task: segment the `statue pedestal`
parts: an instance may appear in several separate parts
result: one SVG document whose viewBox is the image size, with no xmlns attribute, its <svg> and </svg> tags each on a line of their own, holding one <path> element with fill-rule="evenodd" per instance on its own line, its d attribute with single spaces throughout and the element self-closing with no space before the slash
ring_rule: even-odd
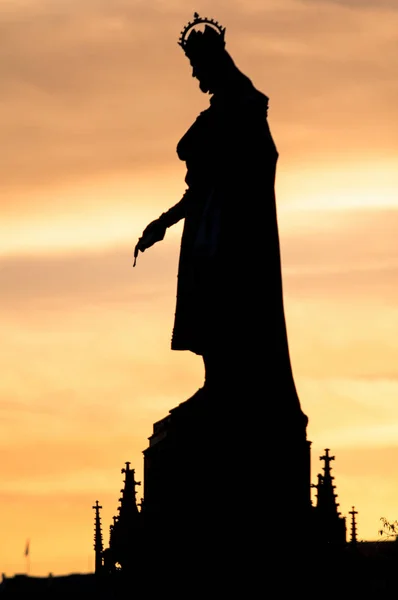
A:
<svg viewBox="0 0 398 600">
<path fill-rule="evenodd" d="M 310 462 L 310 442 L 306 441 L 305 426 L 285 420 L 278 426 L 269 414 L 262 417 L 247 410 L 244 397 L 228 404 L 200 392 L 172 410 L 165 418 L 155 424 L 148 448 L 144 452 L 144 489 L 143 518 L 146 556 L 152 578 L 163 592 L 168 588 L 170 592 L 193 597 L 200 590 L 204 593 L 242 590 L 242 597 L 248 597 L 250 587 L 257 592 L 269 576 L 274 576 L 280 568 L 285 574 L 280 586 L 294 582 L 294 589 L 298 590 L 300 578 L 305 574 L 307 549 L 311 537 Z M 291 574 L 286 578 L 286 568 Z"/>
</svg>

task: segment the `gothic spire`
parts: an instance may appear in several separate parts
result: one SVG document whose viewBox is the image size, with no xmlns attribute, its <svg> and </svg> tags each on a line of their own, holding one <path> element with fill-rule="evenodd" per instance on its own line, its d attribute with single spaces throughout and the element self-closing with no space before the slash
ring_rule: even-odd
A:
<svg viewBox="0 0 398 600">
<path fill-rule="evenodd" d="M 124 487 L 121 491 L 122 495 L 119 499 L 120 505 L 118 508 L 119 514 L 119 520 L 122 519 L 122 520 L 134 518 L 138 515 L 138 510 L 136 498 L 137 492 L 136 487 L 141 485 L 141 482 L 137 482 L 135 479 L 135 470 L 130 468 L 130 462 L 126 462 L 125 467 L 121 469 L 121 472 L 125 474 Z"/>
<path fill-rule="evenodd" d="M 318 484 L 311 486 L 317 488 L 317 500 L 315 508 L 315 516 L 320 537 L 325 544 L 342 545 L 346 544 L 346 523 L 345 519 L 338 510 L 339 505 L 336 501 L 337 495 L 335 492 L 334 478 L 331 473 L 331 462 L 335 460 L 335 457 L 329 454 L 330 450 L 326 447 L 324 455 L 319 458 L 324 461 L 323 474 L 318 474 Z"/>
<path fill-rule="evenodd" d="M 318 491 L 317 498 L 317 507 L 323 512 L 330 514 L 340 515 L 338 508 L 339 505 L 336 501 L 337 495 L 334 491 L 336 486 L 333 483 L 334 478 L 331 474 L 331 462 L 335 460 L 335 456 L 330 456 L 330 450 L 326 447 L 325 454 L 319 458 L 324 461 L 323 475 L 318 476 L 318 485 L 316 486 Z"/>
<path fill-rule="evenodd" d="M 355 509 L 354 505 L 349 513 L 351 516 L 351 536 L 350 543 L 352 546 L 356 546 L 357 542 L 357 530 L 356 519 L 355 517 L 358 513 Z"/>
<path fill-rule="evenodd" d="M 95 528 L 94 533 L 94 539 L 95 561 L 95 573 L 97 574 L 101 572 L 103 563 L 103 545 L 101 524 L 100 511 L 102 508 L 97 499 L 95 505 L 92 507 L 95 511 L 95 520 L 94 524 Z"/>
<path fill-rule="evenodd" d="M 119 565 L 122 569 L 136 562 L 140 547 L 141 523 L 141 515 L 138 509 L 136 498 L 137 493 L 136 487 L 142 484 L 135 480 L 135 470 L 130 468 L 130 462 L 126 462 L 125 467 L 120 470 L 125 476 L 124 483 L 119 500 L 118 515 L 113 517 L 113 523 L 110 527 L 109 552 L 110 559 L 113 565 Z"/>
</svg>

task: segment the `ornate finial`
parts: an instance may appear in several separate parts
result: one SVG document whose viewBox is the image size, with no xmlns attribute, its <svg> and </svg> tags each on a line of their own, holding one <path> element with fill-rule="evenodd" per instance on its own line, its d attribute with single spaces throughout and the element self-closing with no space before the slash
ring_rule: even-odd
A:
<svg viewBox="0 0 398 600">
<path fill-rule="evenodd" d="M 209 39 L 214 44 L 215 40 L 219 47 L 224 48 L 225 46 L 225 27 L 222 27 L 218 22 L 213 19 L 210 19 L 206 17 L 202 17 L 195 11 L 193 22 L 189 21 L 182 31 L 178 40 L 178 44 L 182 47 L 187 56 L 191 58 L 191 55 L 195 52 L 195 48 L 190 49 L 188 42 L 188 32 L 199 25 L 204 24 L 206 25 L 204 32 L 199 31 L 195 31 L 195 33 L 200 35 L 205 43 Z"/>
</svg>

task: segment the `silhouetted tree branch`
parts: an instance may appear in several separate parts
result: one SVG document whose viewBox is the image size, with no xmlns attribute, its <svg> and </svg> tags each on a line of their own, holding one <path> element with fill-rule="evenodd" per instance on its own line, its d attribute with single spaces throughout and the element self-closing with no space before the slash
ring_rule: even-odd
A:
<svg viewBox="0 0 398 600">
<path fill-rule="evenodd" d="M 398 536 L 398 520 L 392 521 L 393 522 L 388 521 L 385 517 L 381 517 L 380 520 L 382 524 L 382 528 L 378 532 L 380 536 L 384 536 L 386 538 L 393 538 L 397 540 Z"/>
</svg>

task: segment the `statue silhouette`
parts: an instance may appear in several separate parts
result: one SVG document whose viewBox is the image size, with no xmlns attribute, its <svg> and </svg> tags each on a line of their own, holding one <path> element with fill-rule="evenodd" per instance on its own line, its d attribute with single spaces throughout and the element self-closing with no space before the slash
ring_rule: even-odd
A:
<svg viewBox="0 0 398 600">
<path fill-rule="evenodd" d="M 268 97 L 256 89 L 250 79 L 240 71 L 225 48 L 225 29 L 212 19 L 202 18 L 195 12 L 194 19 L 183 30 L 178 42 L 191 64 L 193 77 L 197 78 L 201 92 L 211 95 L 209 107 L 200 114 L 178 143 L 177 153 L 180 160 L 185 161 L 187 169 L 185 180 L 187 188 L 181 200 L 146 227 L 135 248 L 135 257 L 164 238 L 167 229 L 184 218 L 179 262 L 175 318 L 171 346 L 173 350 L 190 351 L 203 357 L 205 369 L 205 383 L 193 398 L 215 404 L 244 398 L 245 405 L 255 410 L 264 402 L 271 418 L 284 418 L 305 427 L 308 419 L 302 412 L 293 377 L 289 353 L 283 301 L 280 248 L 275 197 L 275 178 L 278 155 L 267 121 Z"/>
</svg>

